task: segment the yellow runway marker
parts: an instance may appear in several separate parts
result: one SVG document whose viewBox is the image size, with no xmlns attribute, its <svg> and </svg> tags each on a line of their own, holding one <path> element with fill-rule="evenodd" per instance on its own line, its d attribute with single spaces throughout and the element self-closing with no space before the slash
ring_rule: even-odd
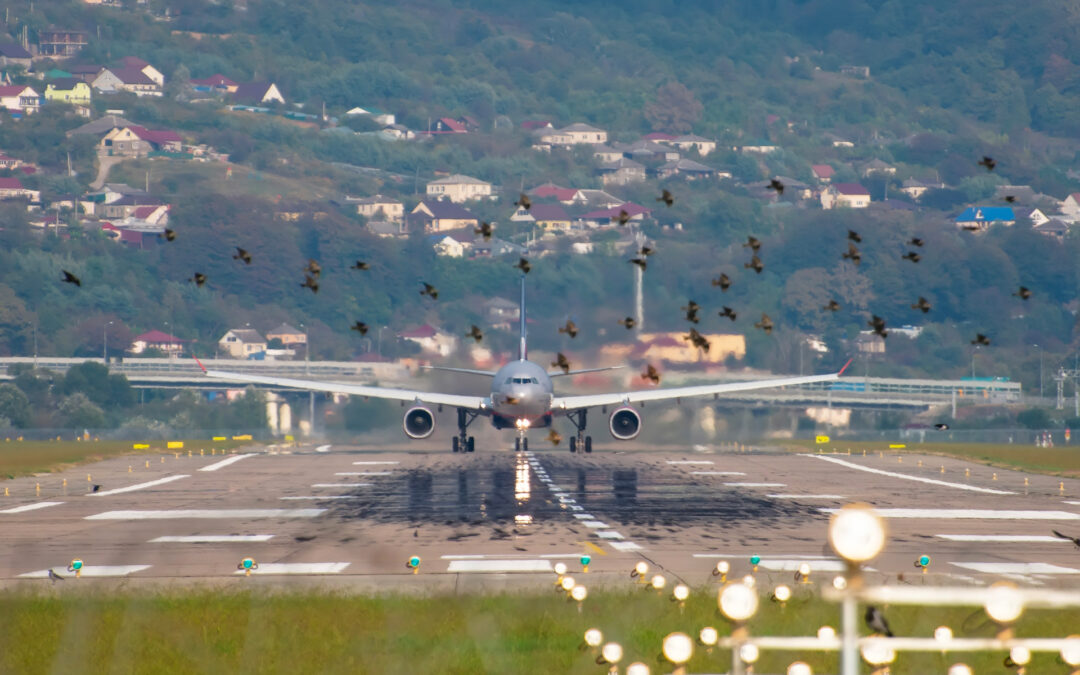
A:
<svg viewBox="0 0 1080 675">
<path fill-rule="evenodd" d="M 578 542 L 585 547 L 589 549 L 599 555 L 607 555 L 607 552 L 598 546 L 590 542 Z"/>
</svg>

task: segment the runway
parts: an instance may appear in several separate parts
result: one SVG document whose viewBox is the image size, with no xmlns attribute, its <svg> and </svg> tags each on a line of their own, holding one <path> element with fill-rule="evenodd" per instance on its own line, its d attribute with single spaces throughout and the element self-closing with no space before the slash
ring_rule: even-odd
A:
<svg viewBox="0 0 1080 675">
<path fill-rule="evenodd" d="M 750 556 L 761 556 L 758 573 L 787 581 L 802 562 L 809 562 L 815 581 L 827 580 L 844 566 L 825 547 L 829 513 L 849 502 L 871 503 L 887 520 L 889 535 L 885 552 L 870 565 L 878 580 L 893 583 L 988 583 L 1001 577 L 1047 587 L 1080 579 L 1080 549 L 1051 535 L 1053 528 L 1080 537 L 1080 481 L 1024 473 L 935 457 L 890 453 L 853 456 L 769 453 L 654 452 L 610 446 L 587 456 L 544 448 L 525 453 L 479 449 L 474 454 L 332 446 L 263 449 L 232 455 L 152 455 L 116 458 L 48 475 L 4 481 L 12 496 L 0 498 L 0 585 L 46 584 L 49 568 L 68 578 L 70 561 L 81 558 L 87 583 L 110 577 L 128 584 L 228 582 L 244 573 L 236 568 L 245 556 L 256 560 L 253 583 L 317 583 L 357 589 L 411 588 L 465 591 L 536 586 L 553 583 L 552 566 L 561 561 L 581 575 L 580 555 L 590 555 L 589 584 L 627 584 L 629 570 L 643 559 L 657 572 L 692 585 L 711 583 L 715 562 L 728 559 L 734 576 L 751 572 Z M 927 575 L 912 563 L 922 554 L 932 556 Z M 422 559 L 417 575 L 405 566 L 412 555 Z"/>
</svg>

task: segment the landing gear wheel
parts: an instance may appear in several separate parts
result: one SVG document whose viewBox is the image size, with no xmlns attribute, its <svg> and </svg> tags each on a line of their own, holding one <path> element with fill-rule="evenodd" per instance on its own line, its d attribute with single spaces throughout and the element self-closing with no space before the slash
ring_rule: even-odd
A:
<svg viewBox="0 0 1080 675">
<path fill-rule="evenodd" d="M 452 438 L 452 452 L 457 454 L 460 450 L 460 439 L 456 436 Z"/>
<path fill-rule="evenodd" d="M 591 436 L 585 436 L 584 449 L 585 453 L 592 453 L 592 440 Z"/>
<path fill-rule="evenodd" d="M 472 453 L 475 451 L 475 438 L 470 436 L 467 442 L 467 452 Z"/>
<path fill-rule="evenodd" d="M 523 452 L 528 452 L 528 445 L 527 438 L 523 438 L 521 441 L 521 447 Z"/>
<path fill-rule="evenodd" d="M 569 441 L 569 451 L 572 453 L 576 453 L 577 449 L 577 438 L 572 436 Z"/>
<path fill-rule="evenodd" d="M 515 441 L 515 445 L 514 449 L 516 453 L 521 451 L 521 439 L 516 437 Z"/>
</svg>

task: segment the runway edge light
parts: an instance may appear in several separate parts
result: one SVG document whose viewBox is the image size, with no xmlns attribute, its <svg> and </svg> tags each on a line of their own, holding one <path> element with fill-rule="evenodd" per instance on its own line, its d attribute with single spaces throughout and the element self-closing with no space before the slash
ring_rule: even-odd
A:
<svg viewBox="0 0 1080 675">
<path fill-rule="evenodd" d="M 415 555 L 410 557 L 406 564 L 407 567 L 411 569 L 413 574 L 418 574 L 419 569 L 421 564 L 421 558 Z"/>
<path fill-rule="evenodd" d="M 258 569 L 258 564 L 252 557 L 244 557 L 238 565 L 236 569 L 245 571 L 245 576 L 250 576 L 253 570 Z"/>
<path fill-rule="evenodd" d="M 74 558 L 69 564 L 68 568 L 67 568 L 69 572 L 74 572 L 77 579 L 81 577 L 81 572 L 84 566 L 84 561 L 78 558 Z"/>
</svg>

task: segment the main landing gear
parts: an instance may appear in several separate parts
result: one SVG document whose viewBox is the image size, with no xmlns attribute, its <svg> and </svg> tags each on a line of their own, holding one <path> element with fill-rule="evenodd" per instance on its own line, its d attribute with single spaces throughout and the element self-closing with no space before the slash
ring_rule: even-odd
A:
<svg viewBox="0 0 1080 675">
<path fill-rule="evenodd" d="M 458 409 L 458 426 L 459 434 L 452 439 L 452 453 L 465 452 L 475 452 L 475 438 L 467 435 L 467 428 L 478 416 L 478 414 L 464 409 Z"/>
<path fill-rule="evenodd" d="M 528 446 L 527 439 L 522 431 L 519 437 L 515 439 L 515 452 L 528 452 Z"/>
<path fill-rule="evenodd" d="M 567 414 L 567 418 L 574 424 L 577 430 L 576 436 L 571 437 L 569 443 L 569 448 L 571 453 L 575 453 L 580 448 L 586 453 L 592 453 L 592 437 L 584 435 L 586 427 L 587 409 L 582 409 Z"/>
</svg>

